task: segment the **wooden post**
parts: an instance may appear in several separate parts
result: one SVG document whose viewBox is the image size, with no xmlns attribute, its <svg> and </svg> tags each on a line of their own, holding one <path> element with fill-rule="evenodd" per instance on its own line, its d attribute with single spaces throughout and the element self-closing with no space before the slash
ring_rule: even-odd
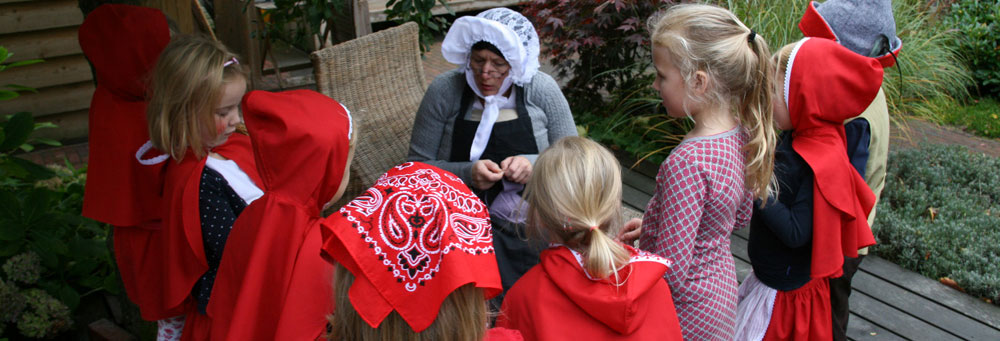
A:
<svg viewBox="0 0 1000 341">
<path fill-rule="evenodd" d="M 261 85 L 261 76 L 263 64 L 261 45 L 258 39 L 261 34 L 260 16 L 256 7 L 252 4 L 244 7 L 244 0 L 214 0 L 216 32 L 218 39 L 234 52 L 242 57 L 241 62 L 246 63 L 251 71 L 251 85 Z"/>
<path fill-rule="evenodd" d="M 175 22 L 179 30 L 183 33 L 189 34 L 197 32 L 196 26 L 192 12 L 191 2 L 187 1 L 167 0 L 143 0 L 142 4 L 147 7 L 157 8 L 164 12 L 164 14 Z"/>
<path fill-rule="evenodd" d="M 372 33 L 368 10 L 368 0 L 342 0 L 344 3 L 344 12 L 338 14 L 336 19 L 333 24 L 334 28 L 331 39 L 333 44 L 346 41 Z"/>
</svg>

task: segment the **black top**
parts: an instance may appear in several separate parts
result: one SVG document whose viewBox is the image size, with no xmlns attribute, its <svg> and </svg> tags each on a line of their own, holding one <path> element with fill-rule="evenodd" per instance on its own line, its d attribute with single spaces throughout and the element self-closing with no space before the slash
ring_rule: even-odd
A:
<svg viewBox="0 0 1000 341">
<path fill-rule="evenodd" d="M 764 284 L 777 290 L 788 291 L 796 289 L 809 282 L 811 258 L 813 191 L 813 173 L 807 163 L 792 149 L 792 131 L 786 131 L 781 136 L 775 151 L 775 162 L 774 173 L 778 181 L 779 191 L 777 198 L 771 197 L 766 205 L 761 209 L 759 202 L 755 204 L 751 224 L 748 252 L 755 276 Z M 848 156 L 852 165 L 863 177 L 869 153 L 870 131 L 868 122 L 863 119 L 856 119 L 845 125 Z"/>
<path fill-rule="evenodd" d="M 203 244 L 209 269 L 196 283 L 193 289 L 193 295 L 197 302 L 199 311 L 204 314 L 208 303 L 214 281 L 228 236 L 237 217 L 248 204 L 234 191 L 222 175 L 213 169 L 206 166 L 203 170 L 200 182 L 199 199 Z"/>
</svg>

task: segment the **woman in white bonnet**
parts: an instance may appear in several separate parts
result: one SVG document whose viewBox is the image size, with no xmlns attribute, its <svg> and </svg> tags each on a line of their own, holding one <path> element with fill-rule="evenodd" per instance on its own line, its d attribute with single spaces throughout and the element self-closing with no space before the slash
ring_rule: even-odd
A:
<svg viewBox="0 0 1000 341">
<path fill-rule="evenodd" d="M 533 163 L 540 152 L 562 137 L 576 135 L 576 128 L 567 102 L 558 85 L 551 76 L 539 71 L 539 40 L 532 23 L 518 12 L 505 8 L 495 8 L 483 12 L 474 17 L 467 16 L 456 19 L 443 41 L 442 53 L 446 60 L 460 66 L 436 77 L 429 87 L 418 110 L 411 139 L 408 160 L 424 162 L 452 172 L 462 178 L 489 207 L 494 233 L 494 243 L 504 291 L 510 288 L 520 276 L 538 262 L 538 254 L 544 246 L 524 239 L 525 206 L 521 202 L 520 194 L 531 177 Z M 502 296 L 494 302 L 499 306 Z"/>
</svg>

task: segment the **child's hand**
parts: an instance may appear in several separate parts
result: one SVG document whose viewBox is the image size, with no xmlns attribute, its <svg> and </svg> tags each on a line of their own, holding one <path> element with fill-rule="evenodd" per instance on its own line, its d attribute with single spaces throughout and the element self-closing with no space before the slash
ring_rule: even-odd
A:
<svg viewBox="0 0 1000 341">
<path fill-rule="evenodd" d="M 489 189 L 496 182 L 503 178 L 504 173 L 496 163 L 490 160 L 478 160 L 473 164 L 471 177 L 472 179 L 472 184 L 476 189 L 483 190 Z"/>
<path fill-rule="evenodd" d="M 522 156 L 512 156 L 505 159 L 501 162 L 500 166 L 503 171 L 503 175 L 509 180 L 521 184 L 525 184 L 530 179 L 532 171 L 532 164 L 528 159 Z"/>
<path fill-rule="evenodd" d="M 615 239 L 620 242 L 632 246 L 635 242 L 640 236 L 641 232 L 642 219 L 638 218 L 634 218 L 625 223 L 623 228 Z"/>
</svg>

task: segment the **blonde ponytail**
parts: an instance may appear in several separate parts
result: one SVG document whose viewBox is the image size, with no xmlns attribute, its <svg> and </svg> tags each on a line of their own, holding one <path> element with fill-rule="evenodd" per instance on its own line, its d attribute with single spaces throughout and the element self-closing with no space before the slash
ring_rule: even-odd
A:
<svg viewBox="0 0 1000 341">
<path fill-rule="evenodd" d="M 650 20 L 653 47 L 665 47 L 685 81 L 690 84 L 698 71 L 706 72 L 714 80 L 705 95 L 690 100 L 702 102 L 724 103 L 731 109 L 748 136 L 748 142 L 744 145 L 745 161 L 745 186 L 757 198 L 764 199 L 773 194 L 776 184 L 773 175 L 773 156 L 777 138 L 772 116 L 772 98 L 775 94 L 773 65 L 765 39 L 747 27 L 728 10 L 713 5 L 684 4 L 674 6 L 661 15 Z"/>
<path fill-rule="evenodd" d="M 529 208 L 529 225 L 550 242 L 563 244 L 583 254 L 584 269 L 593 277 L 604 279 L 616 274 L 618 269 L 628 263 L 629 252 L 609 236 L 621 229 L 621 204 L 622 190 L 620 165 L 608 150 L 595 142 L 579 137 L 565 137 L 552 145 L 539 156 L 535 163 L 531 181 L 526 185 L 525 195 Z"/>
</svg>

